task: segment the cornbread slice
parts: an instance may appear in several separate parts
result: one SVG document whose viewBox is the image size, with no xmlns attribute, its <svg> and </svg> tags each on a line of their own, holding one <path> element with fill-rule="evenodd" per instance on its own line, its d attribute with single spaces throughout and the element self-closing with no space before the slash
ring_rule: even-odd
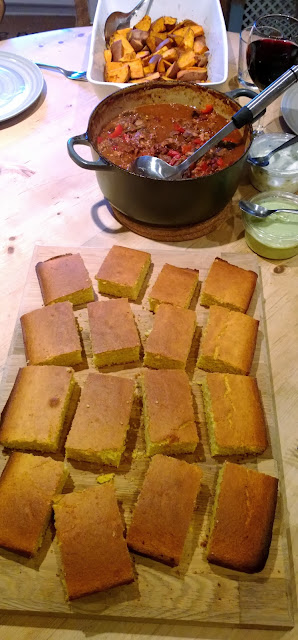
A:
<svg viewBox="0 0 298 640">
<path fill-rule="evenodd" d="M 241 465 L 225 462 L 219 473 L 216 492 L 210 536 L 207 551 L 207 558 L 209 562 L 232 569 L 249 573 L 261 571 L 266 563 L 270 546 L 277 499 L 278 485 L 278 480 L 271 476 L 250 469 Z"/>
<path fill-rule="evenodd" d="M 28 364 L 37 365 L 44 365 L 42 364 L 71 366 L 82 362 L 81 345 L 75 318 L 71 303 L 67 301 L 54 304 L 49 306 L 34 310 L 25 314 L 20 318 L 25 348 L 26 357 Z"/>
<path fill-rule="evenodd" d="M 127 536 L 127 543 L 130 548 L 137 552 L 154 558 L 172 566 L 178 565 L 181 558 L 186 537 L 195 506 L 196 499 L 200 486 L 202 471 L 198 466 L 189 464 L 187 462 L 156 454 L 151 461 L 133 514 L 132 521 Z"/>
<path fill-rule="evenodd" d="M 63 462 L 58 462 L 49 457 L 36 456 L 32 454 L 14 452 L 10 457 L 2 473 L 0 480 L 0 546 L 15 552 L 33 556 L 41 545 L 44 534 L 49 523 L 54 496 L 62 491 L 68 472 Z"/>
<path fill-rule="evenodd" d="M 157 453 L 169 454 L 194 452 L 199 440 L 195 420 L 191 391 L 187 374 L 181 370 L 153 370 L 145 369 L 142 378 L 143 410 L 146 444 L 146 454 L 152 456 Z"/>
<path fill-rule="evenodd" d="M 80 254 L 66 254 L 64 255 L 56 256 L 45 261 L 37 263 L 36 267 L 36 271 L 39 282 L 44 303 L 46 305 L 67 300 L 74 305 L 81 305 L 94 300 L 94 294 L 91 280 L 87 270 Z"/>
<path fill-rule="evenodd" d="M 157 307 L 162 303 L 167 303 L 178 307 L 187 308 L 189 307 L 197 285 L 199 280 L 199 272 L 191 269 L 177 267 L 166 263 L 163 267 L 156 280 L 149 295 L 149 302 L 151 311 L 156 311 Z"/>
<path fill-rule="evenodd" d="M 4 446 L 9 448 L 26 449 L 53 452 L 58 450 L 61 436 L 66 416 L 69 411 L 74 389 L 76 385 L 72 369 L 56 366 L 48 366 L 31 366 L 20 369 L 16 379 L 11 393 L 2 414 L 0 429 L 0 443 Z"/>
<path fill-rule="evenodd" d="M 136 300 L 139 294 L 149 269 L 151 262 L 151 256 L 149 253 L 125 247 L 114 245 L 110 250 L 103 262 L 96 276 L 98 283 L 98 292 L 105 294 L 109 294 L 118 297 L 128 298 L 132 300 Z"/>
<path fill-rule="evenodd" d="M 70 600 L 89 594 L 105 590 L 118 585 L 128 584 L 134 580 L 132 563 L 123 534 L 123 525 L 119 511 L 113 483 L 111 482 L 98 486 L 93 486 L 82 491 L 65 494 L 57 499 L 54 504 L 55 524 L 62 562 L 65 586 Z"/>
<path fill-rule="evenodd" d="M 134 393 L 134 381 L 129 379 L 97 373 L 90 373 L 83 388 L 80 401 L 66 441 L 66 454 L 68 458 L 93 462 L 101 462 L 108 465 L 119 466 L 121 456 L 125 448 L 125 441 L 132 408 Z"/>
<path fill-rule="evenodd" d="M 208 321 L 202 337 L 197 366 L 207 371 L 216 371 L 247 375 L 251 367 L 255 349 L 259 321 L 251 317 L 240 312 L 232 311 L 220 306 L 215 305 L 210 308 Z"/>
<path fill-rule="evenodd" d="M 162 368 L 171 369 L 176 368 L 181 369 L 185 369 L 192 342 L 196 328 L 196 315 L 194 311 L 188 309 L 184 309 L 165 304 L 161 304 L 158 308 L 156 313 L 152 330 L 146 342 L 145 347 L 144 365 L 158 369 Z"/>
<path fill-rule="evenodd" d="M 256 379 L 251 377 L 224 373 L 208 373 L 202 383 L 204 406 L 209 436 L 211 455 L 255 454 L 262 453 L 267 447 L 267 441 L 265 420 Z"/>
<path fill-rule="evenodd" d="M 220 258 L 216 258 L 212 264 L 202 289 L 200 300 L 201 304 L 208 307 L 212 305 L 220 305 L 238 311 L 245 313 L 247 310 L 255 288 L 258 276 L 255 272 L 235 266 Z"/>
<path fill-rule="evenodd" d="M 88 303 L 88 311 L 90 330 L 94 364 L 99 367 L 114 364 L 119 364 L 138 361 L 140 353 L 140 340 L 132 311 L 127 299 L 118 299 L 114 300 L 100 301 Z"/>
</svg>

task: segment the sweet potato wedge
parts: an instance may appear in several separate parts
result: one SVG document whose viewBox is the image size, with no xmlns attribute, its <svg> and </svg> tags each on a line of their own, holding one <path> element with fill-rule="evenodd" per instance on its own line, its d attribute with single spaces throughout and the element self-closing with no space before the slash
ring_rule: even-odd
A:
<svg viewBox="0 0 298 640">
<path fill-rule="evenodd" d="M 146 41 L 146 43 L 152 53 L 155 51 L 157 45 L 156 44 L 155 36 L 153 32 L 150 32 L 148 37 Z"/>
<path fill-rule="evenodd" d="M 119 61 L 122 57 L 124 53 L 124 51 L 123 44 L 121 39 L 117 40 L 114 40 L 112 44 L 111 43 L 111 48 L 112 60 L 115 61 Z"/>
<path fill-rule="evenodd" d="M 149 31 L 146 31 L 138 29 L 132 29 L 128 35 L 127 38 L 131 45 L 133 46 L 133 41 L 138 41 L 141 43 L 142 47 L 146 44 L 146 40 L 149 34 Z"/>
<path fill-rule="evenodd" d="M 149 62 L 144 68 L 144 74 L 147 75 L 154 73 L 155 69 L 156 69 L 156 64 L 155 62 L 151 63 Z"/>
<path fill-rule="evenodd" d="M 177 28 L 174 30 L 174 32 L 175 35 L 179 35 L 183 37 L 183 39 L 186 33 L 189 28 L 189 27 L 185 26 L 187 27 L 183 27 Z"/>
<path fill-rule="evenodd" d="M 143 61 L 143 59 L 148 57 L 149 51 L 145 50 L 143 50 L 136 53 L 136 58 L 142 59 Z"/>
<path fill-rule="evenodd" d="M 207 67 L 208 61 L 208 59 L 206 55 L 205 54 L 199 55 L 196 54 L 196 66 L 199 67 Z"/>
<path fill-rule="evenodd" d="M 202 82 L 207 80 L 207 69 L 204 67 L 191 67 L 191 68 L 180 70 L 177 75 L 177 79 L 180 80 L 192 82 Z"/>
<path fill-rule="evenodd" d="M 164 23 L 166 31 L 168 31 L 172 30 L 175 26 L 177 22 L 177 19 L 170 16 L 165 16 L 164 19 Z"/>
<path fill-rule="evenodd" d="M 160 73 L 156 72 L 151 74 L 150 74 L 145 77 L 141 79 L 133 80 L 133 83 L 137 83 L 148 82 L 154 80 L 156 80 L 160 78 Z"/>
<path fill-rule="evenodd" d="M 171 37 L 174 42 L 178 48 L 179 47 L 182 46 L 183 42 L 183 36 L 181 35 L 177 35 L 174 33 L 175 34 L 171 34 Z"/>
<path fill-rule="evenodd" d="M 112 62 L 112 51 L 110 49 L 106 49 L 105 51 L 104 49 L 104 55 L 105 63 Z"/>
<path fill-rule="evenodd" d="M 177 60 L 178 56 L 178 53 L 176 48 L 172 48 L 163 52 L 162 55 L 163 59 L 168 61 L 171 63 L 172 63 Z"/>
<path fill-rule="evenodd" d="M 166 67 L 165 63 L 163 59 L 160 59 L 157 65 L 157 71 L 161 74 L 165 73 L 166 69 Z"/>
<path fill-rule="evenodd" d="M 149 31 L 151 24 L 151 20 L 150 16 L 146 14 L 134 27 L 136 29 L 144 30 L 145 31 Z"/>
<path fill-rule="evenodd" d="M 190 26 L 193 32 L 195 37 L 203 35 L 204 33 L 203 27 L 200 25 L 194 24 Z"/>
<path fill-rule="evenodd" d="M 128 63 L 129 64 L 130 72 L 131 79 L 136 79 L 144 77 L 144 71 L 143 67 L 142 62 L 140 59 L 136 59 Z"/>
<path fill-rule="evenodd" d="M 178 65 L 181 70 L 185 69 L 188 67 L 193 67 L 195 63 L 195 55 L 193 51 L 187 51 L 181 55 L 178 59 Z"/>
<path fill-rule="evenodd" d="M 129 28 L 118 29 L 115 33 L 116 34 L 125 37 L 127 37 L 130 31 L 132 30 L 131 27 L 127 27 Z"/>
<path fill-rule="evenodd" d="M 130 71 L 129 66 L 128 64 L 119 65 L 118 68 L 113 68 L 108 70 L 106 66 L 105 73 L 105 80 L 108 82 L 120 83 L 124 83 L 128 81 L 130 78 Z"/>
<path fill-rule="evenodd" d="M 179 66 L 176 60 L 171 65 L 167 70 L 165 75 L 166 75 L 167 78 L 172 78 L 172 79 L 176 78 L 177 74 L 180 70 Z"/>
<path fill-rule="evenodd" d="M 160 32 L 164 32 L 166 29 L 165 25 L 165 21 L 164 17 L 160 17 L 160 18 L 154 21 L 151 25 L 151 29 L 152 31 L 157 33 Z"/>
<path fill-rule="evenodd" d="M 195 53 L 200 54 L 198 55 L 205 53 L 207 50 L 208 52 L 208 47 L 206 46 L 205 37 L 204 39 L 200 38 L 195 38 L 193 48 Z"/>
<path fill-rule="evenodd" d="M 182 47 L 187 50 L 189 50 L 187 49 L 193 50 L 194 44 L 194 34 L 191 27 L 188 27 L 183 38 Z"/>
</svg>

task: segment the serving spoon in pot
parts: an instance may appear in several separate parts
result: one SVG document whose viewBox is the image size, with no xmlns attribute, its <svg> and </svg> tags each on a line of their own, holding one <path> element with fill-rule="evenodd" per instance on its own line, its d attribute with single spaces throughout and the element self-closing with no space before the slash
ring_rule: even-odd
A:
<svg viewBox="0 0 298 640">
<path fill-rule="evenodd" d="M 241 209 L 246 213 L 255 217 L 261 218 L 265 218 L 275 213 L 283 212 L 288 213 L 298 214 L 298 210 L 296 209 L 279 208 L 273 209 L 269 209 L 261 205 L 254 203 L 250 201 L 240 200 L 238 204 Z"/>
<path fill-rule="evenodd" d="M 111 37 L 114 32 L 120 28 L 125 28 L 130 26 L 130 20 L 134 15 L 142 6 L 146 0 L 140 0 L 138 4 L 131 11 L 126 13 L 118 11 L 111 13 L 108 17 L 105 23 L 104 30 L 104 36 L 107 45 Z"/>
<path fill-rule="evenodd" d="M 234 130 L 240 128 L 257 120 L 266 107 L 270 104 L 288 88 L 298 81 L 298 65 L 294 65 L 287 71 L 237 112 L 232 117 L 231 121 L 226 125 L 179 165 L 173 166 L 159 158 L 152 156 L 140 156 L 133 162 L 130 168 L 132 172 L 142 176 L 156 179 L 171 180 L 182 178 L 186 170 L 205 155 L 210 149 L 214 147 Z"/>
</svg>

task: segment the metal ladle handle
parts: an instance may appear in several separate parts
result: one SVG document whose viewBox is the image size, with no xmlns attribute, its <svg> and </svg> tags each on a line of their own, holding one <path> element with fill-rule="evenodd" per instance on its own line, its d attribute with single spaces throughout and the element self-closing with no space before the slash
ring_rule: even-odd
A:
<svg viewBox="0 0 298 640">
<path fill-rule="evenodd" d="M 287 89 L 298 81 L 298 65 L 294 65 L 253 99 L 245 106 L 240 109 L 237 113 L 233 115 L 231 121 L 185 160 L 181 164 L 176 166 L 176 170 L 171 179 L 176 179 L 184 173 L 191 165 L 202 157 L 212 148 L 225 137 L 231 133 L 235 128 L 239 129 L 248 124 L 252 123 L 264 110 L 271 103 Z"/>
<path fill-rule="evenodd" d="M 240 128 L 245 125 L 250 123 L 269 105 L 287 89 L 298 81 L 298 65 L 294 65 L 267 87 L 258 95 L 254 98 L 245 106 L 240 109 L 232 118 L 233 121 L 237 128 Z"/>
</svg>

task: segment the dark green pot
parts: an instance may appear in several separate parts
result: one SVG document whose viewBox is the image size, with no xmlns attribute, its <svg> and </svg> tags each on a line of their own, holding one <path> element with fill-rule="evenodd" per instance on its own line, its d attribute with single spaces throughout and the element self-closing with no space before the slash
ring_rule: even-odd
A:
<svg viewBox="0 0 298 640">
<path fill-rule="evenodd" d="M 209 176 L 171 181 L 167 181 L 139 176 L 118 167 L 103 157 L 99 157 L 96 148 L 96 141 L 102 127 L 122 112 L 142 104 L 163 103 L 182 103 L 198 108 L 207 103 L 212 103 L 217 112 L 229 120 L 240 108 L 238 103 L 226 95 L 199 85 L 179 82 L 168 84 L 161 82 L 132 86 L 114 93 L 99 103 L 90 116 L 87 132 L 73 137 L 68 142 L 68 151 L 71 158 L 82 168 L 95 170 L 100 189 L 113 206 L 132 219 L 154 225 L 171 226 L 182 226 L 202 222 L 214 216 L 226 206 L 237 189 L 252 139 L 251 125 L 244 128 L 245 152 L 234 164 Z M 91 145 L 93 162 L 82 159 L 73 148 L 78 144 Z M 233 93 L 253 97 L 254 93 L 241 89 Z"/>
</svg>

